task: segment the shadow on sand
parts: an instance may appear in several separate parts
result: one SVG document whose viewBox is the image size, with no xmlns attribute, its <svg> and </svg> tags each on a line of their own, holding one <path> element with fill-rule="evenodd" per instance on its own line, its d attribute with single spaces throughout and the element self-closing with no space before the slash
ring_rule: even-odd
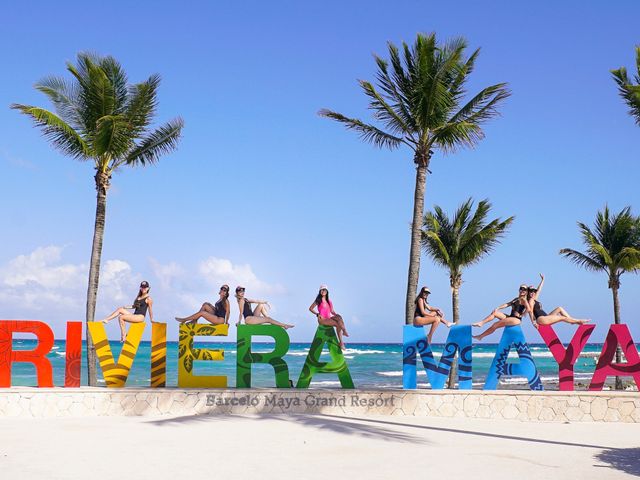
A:
<svg viewBox="0 0 640 480">
<path fill-rule="evenodd" d="M 640 448 L 612 448 L 610 449 L 606 449 L 595 456 L 596 459 L 609 465 L 595 465 L 598 467 L 611 468 L 636 476 L 640 476 Z"/>
<path fill-rule="evenodd" d="M 356 435 L 366 438 L 397 442 L 424 444 L 432 443 L 424 438 L 384 426 L 374 425 L 361 419 L 351 419 L 347 417 L 301 414 L 282 415 L 274 414 L 264 414 L 255 416 L 223 415 L 193 415 L 153 420 L 147 423 L 158 426 L 192 423 L 197 422 L 232 421 L 248 421 L 252 422 L 268 420 L 273 421 L 291 422 L 322 431 L 327 431 L 347 435 Z"/>
</svg>

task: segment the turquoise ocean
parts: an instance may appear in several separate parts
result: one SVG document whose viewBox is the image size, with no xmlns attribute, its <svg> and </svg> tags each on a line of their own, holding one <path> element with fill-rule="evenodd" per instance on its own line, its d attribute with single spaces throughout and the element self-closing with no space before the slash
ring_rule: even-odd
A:
<svg viewBox="0 0 640 480">
<path fill-rule="evenodd" d="M 402 344 L 350 343 L 345 354 L 356 388 L 402 388 Z M 235 385 L 236 343 L 196 342 L 196 347 L 225 349 L 224 361 L 212 361 L 196 362 L 194 372 L 198 375 L 227 375 L 230 388 Z M 557 365 L 545 344 L 529 344 L 545 389 L 557 389 L 558 378 Z M 476 344 L 473 348 L 473 387 L 481 389 L 496 350 L 497 344 Z M 150 342 L 142 341 L 140 345 L 126 386 L 150 386 Z M 591 378 L 602 344 L 587 344 L 575 366 L 576 389 L 586 388 Z M 296 383 L 309 348 L 309 343 L 292 343 L 285 359 L 289 367 L 290 378 Z M 61 387 L 64 383 L 65 351 L 65 340 L 56 340 L 52 351 L 48 356 L 52 363 L 54 375 L 54 384 Z M 36 384 L 35 369 L 32 364 L 14 363 L 12 370 L 12 386 L 30 386 Z M 178 342 L 167 342 L 167 387 L 177 387 Z M 253 369 L 253 387 L 274 387 L 273 369 L 268 365 L 256 365 Z M 317 374 L 311 386 L 318 388 L 340 388 L 337 377 L 331 374 Z M 501 379 L 500 388 L 528 388 L 524 378 L 512 377 Z M 37 342 L 31 339 L 13 339 L 14 349 L 33 349 Z M 253 352 L 267 352 L 272 350 L 273 343 L 253 343 Z M 427 379 L 418 360 L 418 387 L 428 387 Z M 115 359 L 119 355 L 121 344 L 117 342 L 110 342 Z M 434 344 L 434 356 L 439 357 L 444 345 Z M 82 383 L 86 383 L 85 356 L 83 351 L 83 366 Z M 517 363 L 517 356 L 512 350 L 510 360 Z M 100 373 L 100 383 L 104 383 Z"/>
</svg>

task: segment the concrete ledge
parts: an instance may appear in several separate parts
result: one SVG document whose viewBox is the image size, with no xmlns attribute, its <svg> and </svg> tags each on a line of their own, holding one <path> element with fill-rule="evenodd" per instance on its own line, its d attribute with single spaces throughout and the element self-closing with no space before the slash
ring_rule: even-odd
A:
<svg viewBox="0 0 640 480">
<path fill-rule="evenodd" d="M 258 414 L 320 413 L 344 415 L 400 415 L 502 419 L 515 419 L 523 421 L 574 422 L 619 422 L 640 423 L 640 394 L 636 392 L 534 392 L 530 391 L 386 390 L 207 389 L 143 388 L 112 389 L 84 387 L 75 389 L 53 388 L 49 389 L 14 387 L 10 389 L 0 389 L 0 417 L 23 417 L 102 416 L 116 415 L 137 416 L 241 414 L 245 413 Z"/>
</svg>

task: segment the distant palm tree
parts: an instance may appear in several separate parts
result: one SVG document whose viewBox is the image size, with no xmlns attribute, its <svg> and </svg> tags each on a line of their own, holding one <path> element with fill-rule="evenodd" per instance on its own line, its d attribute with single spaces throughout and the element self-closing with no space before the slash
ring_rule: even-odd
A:
<svg viewBox="0 0 640 480">
<path fill-rule="evenodd" d="M 568 248 L 561 249 L 559 253 L 576 264 L 592 271 L 603 271 L 607 273 L 608 279 L 608 287 L 612 290 L 615 324 L 621 323 L 618 293 L 621 284 L 619 279 L 624 272 L 636 272 L 640 267 L 640 222 L 638 218 L 632 215 L 630 207 L 626 207 L 619 213 L 612 216 L 606 205 L 603 212 L 598 212 L 593 230 L 583 223 L 578 223 L 583 242 L 586 248 L 584 253 Z M 616 362 L 620 363 L 622 359 L 622 352 L 619 346 L 616 353 Z M 616 389 L 622 389 L 623 385 L 620 378 L 616 377 Z"/>
<path fill-rule="evenodd" d="M 94 162 L 96 173 L 94 178 L 97 191 L 97 204 L 89 276 L 86 309 L 86 322 L 94 320 L 106 211 L 106 197 L 113 172 L 124 166 L 143 166 L 157 162 L 162 155 L 176 149 L 183 125 L 182 119 L 177 118 L 152 131 L 150 129 L 157 108 L 157 89 L 161 78 L 157 75 L 152 75 L 144 82 L 131 85 L 127 84 L 127 76 L 119 63 L 112 56 L 102 57 L 91 54 L 79 53 L 76 66 L 68 62 L 67 69 L 73 76 L 70 81 L 60 77 L 48 77 L 35 85 L 36 89 L 45 94 L 54 105 L 56 113 L 43 108 L 13 103 L 11 107 L 31 117 L 52 145 L 63 153 L 77 160 Z M 88 385 L 97 385 L 95 349 L 87 328 Z"/>
<path fill-rule="evenodd" d="M 491 209 L 491 205 L 488 200 L 483 200 L 478 203 L 476 210 L 472 213 L 473 201 L 471 198 L 460 206 L 451 220 L 439 205 L 434 207 L 434 212 L 429 212 L 424 216 L 422 235 L 422 245 L 424 250 L 435 262 L 449 271 L 451 289 L 452 293 L 453 323 L 457 324 L 460 318 L 459 309 L 459 291 L 463 282 L 462 277 L 463 269 L 478 262 L 486 255 L 491 252 L 505 234 L 515 218 L 512 216 L 503 221 L 498 218 L 488 222 L 487 217 Z M 450 371 L 449 380 L 449 388 L 453 388 L 455 381 L 457 367 L 454 362 Z"/>
<path fill-rule="evenodd" d="M 369 100 L 369 109 L 373 111 L 373 118 L 382 124 L 382 128 L 323 108 L 319 114 L 342 123 L 349 129 L 356 130 L 364 140 L 377 146 L 392 149 L 405 145 L 413 151 L 413 160 L 417 168 L 415 188 L 405 316 L 406 324 L 413 322 L 414 299 L 419 278 L 421 227 L 424 211 L 426 177 L 434 150 L 449 154 L 464 146 L 473 147 L 485 136 L 481 127 L 488 119 L 497 115 L 497 105 L 510 95 L 504 82 L 483 89 L 463 104 L 466 83 L 474 67 L 479 50 L 475 50 L 469 57 L 464 56 L 467 44 L 463 38 L 456 38 L 442 45 L 437 43 L 435 34 L 423 35 L 419 34 L 412 47 L 403 42 L 401 51 L 392 43 L 388 43 L 389 61 L 375 56 L 377 66 L 376 87 L 368 81 L 358 81 Z"/>
<path fill-rule="evenodd" d="M 615 82 L 617 83 L 620 95 L 629 108 L 629 112 L 635 119 L 636 124 L 640 126 L 640 46 L 637 46 L 635 50 L 636 56 L 636 72 L 634 76 L 635 84 L 632 84 L 625 67 L 620 67 L 619 69 L 611 71 Z"/>
</svg>

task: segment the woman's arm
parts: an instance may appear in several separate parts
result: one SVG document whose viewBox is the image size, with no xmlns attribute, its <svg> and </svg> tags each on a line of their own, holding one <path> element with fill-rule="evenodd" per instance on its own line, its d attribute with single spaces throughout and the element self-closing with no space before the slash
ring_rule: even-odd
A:
<svg viewBox="0 0 640 480">
<path fill-rule="evenodd" d="M 242 323 L 243 314 L 244 300 L 245 302 L 244 298 L 242 298 L 238 300 L 239 312 L 239 318 L 237 323 L 238 325 Z"/>
<path fill-rule="evenodd" d="M 317 303 L 315 302 L 313 302 L 309 308 L 309 311 L 315 315 L 316 317 L 320 314 L 314 309 L 317 307 Z"/>
<path fill-rule="evenodd" d="M 537 290 L 533 298 L 535 298 L 537 300 L 540 294 L 544 284 L 544 276 L 542 273 L 540 274 L 541 280 L 537 288 Z"/>
<path fill-rule="evenodd" d="M 261 300 L 257 300 L 246 298 L 244 299 L 250 303 L 259 304 L 266 304 L 269 302 L 267 301 Z"/>
<path fill-rule="evenodd" d="M 146 302 L 148 306 L 149 314 L 150 319 L 151 323 L 155 323 L 153 319 L 153 308 L 152 310 L 153 300 L 150 298 L 152 297 L 147 297 Z"/>
<path fill-rule="evenodd" d="M 538 325 L 536 321 L 532 306 L 530 302 L 526 302 L 527 312 L 530 318 L 533 325 L 536 329 L 538 329 Z"/>
</svg>

